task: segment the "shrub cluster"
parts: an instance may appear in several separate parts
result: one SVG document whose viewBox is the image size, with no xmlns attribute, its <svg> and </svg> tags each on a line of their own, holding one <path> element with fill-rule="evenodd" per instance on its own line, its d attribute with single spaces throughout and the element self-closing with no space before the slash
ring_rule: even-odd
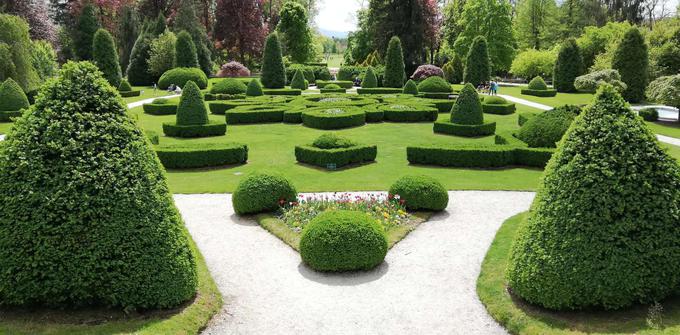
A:
<svg viewBox="0 0 680 335">
<path fill-rule="evenodd" d="M 239 80 L 232 78 L 227 78 L 214 83 L 210 89 L 210 94 L 224 94 L 233 95 L 246 94 L 247 88 L 245 84 Z"/>
<path fill-rule="evenodd" d="M 192 80 L 200 89 L 204 89 L 208 87 L 208 78 L 199 68 L 174 68 L 164 73 L 160 78 L 158 82 L 158 89 L 167 89 L 172 84 L 176 85 L 184 89 L 187 82 Z"/>
<path fill-rule="evenodd" d="M 277 174 L 263 173 L 256 172 L 249 175 L 240 181 L 232 196 L 232 204 L 236 213 L 241 215 L 275 211 L 279 208 L 281 203 L 285 203 L 292 202 L 297 200 L 297 192 L 294 186 L 285 178 Z"/>
<path fill-rule="evenodd" d="M 644 108 L 638 111 L 640 117 L 641 116 L 645 121 L 652 122 L 658 121 L 659 116 L 658 111 L 654 108 Z"/>
<path fill-rule="evenodd" d="M 232 78 L 239 77 L 249 77 L 251 74 L 250 70 L 245 66 L 239 62 L 235 61 L 230 61 L 229 63 L 223 64 L 217 74 L 217 77 L 223 78 L 226 77 Z"/>
<path fill-rule="evenodd" d="M 546 147 L 555 148 L 557 143 L 563 136 L 580 110 L 577 106 L 566 105 L 547 111 L 543 112 L 534 117 L 530 118 L 520 129 L 516 136 L 530 147 Z"/>
<path fill-rule="evenodd" d="M 417 86 L 418 92 L 423 93 L 452 93 L 453 91 L 451 84 L 447 81 L 441 77 L 437 76 L 433 76 L 428 78 L 423 81 Z"/>
<path fill-rule="evenodd" d="M 430 77 L 437 76 L 445 78 L 445 75 L 443 69 L 431 64 L 427 64 L 425 65 L 421 65 L 416 69 L 411 77 L 411 79 L 419 82 L 426 79 Z"/>
<path fill-rule="evenodd" d="M 300 254 L 304 263 L 313 269 L 320 271 L 339 271 L 370 270 L 384 261 L 388 248 L 388 241 L 383 228 L 376 220 L 366 213 L 355 211 L 336 210 L 323 212 L 313 219 L 303 230 L 300 242 Z"/>
<path fill-rule="evenodd" d="M 544 148 L 529 148 L 510 145 L 492 145 L 483 146 L 427 146 L 407 147 L 407 158 L 410 164 L 418 164 L 451 167 L 472 167 L 487 168 L 513 166 L 522 166 L 541 167 L 545 166 L 552 156 L 554 149 Z"/>
<path fill-rule="evenodd" d="M 584 75 L 580 76 L 575 79 L 574 85 L 577 90 L 585 92 L 594 92 L 602 85 L 606 83 L 615 87 L 618 91 L 623 92 L 627 87 L 627 85 L 621 81 L 621 77 L 617 70 L 611 69 L 607 69 L 605 70 L 597 71 Z"/>
<path fill-rule="evenodd" d="M 423 175 L 417 175 L 413 176 L 405 176 L 397 180 L 389 189 L 389 194 L 394 196 L 398 195 L 400 199 L 404 202 L 404 206 L 409 210 L 422 210 L 439 211 L 443 210 L 447 207 L 449 200 L 448 192 L 439 181 L 431 177 Z"/>
<path fill-rule="evenodd" d="M 154 148 L 159 159 L 165 168 L 174 168 L 178 169 L 191 168 L 211 167 L 245 163 L 248 158 L 248 146 L 236 143 L 204 143 L 199 146 L 182 144 L 176 145 L 161 146 Z"/>
<path fill-rule="evenodd" d="M 311 128 L 328 130 L 333 129 L 340 129 L 364 125 L 366 122 L 366 113 L 362 110 L 356 107 L 320 107 L 305 110 L 302 114 L 302 120 L 304 125 Z"/>
</svg>

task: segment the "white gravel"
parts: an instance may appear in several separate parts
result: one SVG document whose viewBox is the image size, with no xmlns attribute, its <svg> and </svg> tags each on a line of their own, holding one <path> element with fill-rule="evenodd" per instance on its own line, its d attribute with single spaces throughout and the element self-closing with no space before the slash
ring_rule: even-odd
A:
<svg viewBox="0 0 680 335">
<path fill-rule="evenodd" d="M 451 202 L 447 210 L 425 223 L 390 250 L 384 263 L 373 271 L 347 274 L 319 274 L 302 265 L 299 254 L 252 221 L 234 216 L 229 195 L 175 195 L 175 199 L 189 230 L 206 260 L 209 268 L 225 300 L 224 310 L 213 319 L 203 334 L 491 334 L 507 334 L 487 313 L 477 297 L 475 289 L 481 262 L 498 228 L 505 219 L 528 208 L 535 194 L 528 192 L 450 191 Z"/>
</svg>

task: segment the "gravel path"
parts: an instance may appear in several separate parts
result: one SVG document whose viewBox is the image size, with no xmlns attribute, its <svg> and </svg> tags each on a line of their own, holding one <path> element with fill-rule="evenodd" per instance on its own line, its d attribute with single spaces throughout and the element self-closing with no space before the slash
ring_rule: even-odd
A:
<svg viewBox="0 0 680 335">
<path fill-rule="evenodd" d="M 463 191 L 450 193 L 451 200 L 448 209 L 422 225 L 394 247 L 387 255 L 386 262 L 372 271 L 352 274 L 321 274 L 308 269 L 301 263 L 299 254 L 260 227 L 253 221 L 234 216 L 229 195 L 175 195 L 175 199 L 189 230 L 206 260 L 209 268 L 226 302 L 223 312 L 213 319 L 203 334 L 443 334 L 490 335 L 507 333 L 486 312 L 476 295 L 475 287 L 481 262 L 500 224 L 509 217 L 528 208 L 535 194 L 527 192 L 500 192 Z"/>
</svg>

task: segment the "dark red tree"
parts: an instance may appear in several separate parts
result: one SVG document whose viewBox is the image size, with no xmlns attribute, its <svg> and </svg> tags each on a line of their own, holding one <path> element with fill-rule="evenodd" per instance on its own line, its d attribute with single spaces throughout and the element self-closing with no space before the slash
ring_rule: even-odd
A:
<svg viewBox="0 0 680 335">
<path fill-rule="evenodd" d="M 214 37 L 217 42 L 217 46 L 226 50 L 230 53 L 234 53 L 239 55 L 239 60 L 244 64 L 246 56 L 256 57 L 261 54 L 265 38 L 268 32 L 268 30 L 263 20 L 263 7 L 266 1 L 260 0 L 218 0 L 215 15 L 216 20 L 214 30 Z"/>
</svg>

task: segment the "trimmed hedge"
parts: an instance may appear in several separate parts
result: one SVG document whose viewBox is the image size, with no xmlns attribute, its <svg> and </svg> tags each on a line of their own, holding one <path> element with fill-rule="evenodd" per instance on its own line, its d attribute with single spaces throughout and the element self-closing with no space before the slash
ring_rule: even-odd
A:
<svg viewBox="0 0 680 335">
<path fill-rule="evenodd" d="M 139 90 L 135 90 L 133 91 L 119 91 L 119 93 L 123 98 L 132 97 L 136 97 L 141 95 L 141 91 Z"/>
<path fill-rule="evenodd" d="M 377 154 L 377 146 L 373 145 L 354 145 L 354 146 L 343 148 L 336 148 L 324 149 L 313 146 L 295 146 L 295 158 L 299 162 L 326 168 L 332 163 L 337 168 L 353 164 L 375 161 Z"/>
<path fill-rule="evenodd" d="M 389 104 L 377 107 L 377 109 L 383 112 L 384 116 L 384 120 L 395 122 L 429 122 L 436 121 L 438 117 L 439 111 L 438 109 L 434 107 L 415 105 L 398 104 Z"/>
<path fill-rule="evenodd" d="M 248 175 L 240 181 L 232 196 L 232 204 L 236 213 L 240 215 L 275 211 L 280 208 L 281 202 L 287 203 L 297 201 L 297 192 L 295 188 L 285 177 L 274 174 L 256 172 Z"/>
<path fill-rule="evenodd" d="M 342 136 L 340 136 L 334 133 L 327 133 L 318 137 L 312 144 L 313 147 L 321 149 L 329 149 L 346 148 L 358 145 L 351 140 Z"/>
<path fill-rule="evenodd" d="M 453 93 L 453 90 L 451 84 L 443 78 L 438 76 L 434 76 L 426 79 L 418 84 L 417 88 L 419 93 Z"/>
<path fill-rule="evenodd" d="M 242 106 L 232 109 L 226 111 L 226 124 L 248 124 L 263 123 L 282 122 L 284 117 L 284 112 L 288 109 L 283 107 L 267 105 L 254 105 L 250 106 Z"/>
<path fill-rule="evenodd" d="M 444 99 L 440 99 L 438 100 L 428 101 L 429 104 L 433 104 L 439 111 L 441 113 L 448 113 L 451 111 L 456 100 Z"/>
<path fill-rule="evenodd" d="M 286 71 L 282 56 L 281 46 L 278 37 L 277 33 L 272 33 L 267 37 L 264 48 L 261 71 L 261 77 L 260 81 L 263 87 L 270 89 L 279 89 L 284 88 L 287 82 Z"/>
<path fill-rule="evenodd" d="M 455 93 L 451 92 L 449 93 L 443 92 L 422 92 L 418 94 L 418 98 L 419 97 L 430 99 L 448 99 Z"/>
<path fill-rule="evenodd" d="M 364 94 L 393 94 L 402 93 L 403 89 L 399 88 L 390 88 L 380 87 L 376 87 L 374 88 L 357 88 L 357 93 L 361 95 Z"/>
<path fill-rule="evenodd" d="M 376 76 L 372 67 L 369 66 L 367 69 L 363 79 L 361 82 L 361 88 L 366 88 L 368 89 L 373 88 L 377 88 L 378 86 L 378 81 Z"/>
<path fill-rule="evenodd" d="M 168 103 L 162 104 L 151 103 L 149 104 L 144 104 L 143 109 L 144 113 L 152 115 L 173 115 L 177 113 L 177 104 L 166 104 Z"/>
<path fill-rule="evenodd" d="M 493 135 L 496 129 L 496 122 L 487 122 L 483 124 L 477 125 L 471 125 L 459 124 L 443 121 L 438 121 L 434 123 L 433 130 L 436 133 L 446 134 L 467 137 L 475 137 Z"/>
<path fill-rule="evenodd" d="M 545 148 L 530 148 L 507 145 L 488 145 L 486 146 L 429 146 L 407 147 L 407 160 L 412 164 L 432 165 L 450 167 L 471 167 L 484 168 L 516 166 L 544 167 L 550 159 L 555 149 Z"/>
<path fill-rule="evenodd" d="M 540 97 L 552 97 L 556 96 L 557 92 L 558 91 L 554 89 L 540 90 L 526 89 L 522 89 L 520 94 L 527 95 L 528 95 Z"/>
<path fill-rule="evenodd" d="M 366 117 L 366 122 L 369 123 L 382 122 L 384 119 L 384 112 L 381 110 L 377 109 L 377 106 L 373 108 L 375 108 L 376 109 L 370 108 L 366 110 L 365 109 Z"/>
<path fill-rule="evenodd" d="M 197 68 L 175 68 L 165 72 L 158 81 L 158 88 L 163 90 L 168 88 L 172 84 L 176 85 L 184 89 L 184 87 L 188 81 L 193 81 L 201 89 L 206 89 L 208 86 L 208 79 L 204 72 Z"/>
<path fill-rule="evenodd" d="M 657 121 L 658 121 L 659 116 L 658 111 L 654 108 L 644 108 L 640 110 L 639 110 L 638 114 L 646 121 L 652 122 Z"/>
<path fill-rule="evenodd" d="M 388 243 L 386 235 L 381 225 L 369 214 L 357 211 L 330 210 L 321 213 L 307 224 L 303 230 L 300 241 L 300 254 L 303 261 L 309 267 L 318 271 L 339 271 L 370 270 L 383 262 L 388 249 Z"/>
<path fill-rule="evenodd" d="M 12 121 L 12 119 L 22 116 L 23 112 L 21 111 L 0 111 L 0 122 L 8 122 Z"/>
<path fill-rule="evenodd" d="M 227 78 L 213 84 L 210 90 L 210 94 L 219 94 L 236 95 L 245 94 L 247 90 L 247 86 L 241 81 L 233 78 Z"/>
<path fill-rule="evenodd" d="M 177 145 L 161 146 L 154 148 L 159 159 L 165 168 L 175 168 L 179 169 L 221 166 L 235 164 L 241 164 L 246 162 L 248 158 L 248 146 L 236 143 L 204 143 L 199 146 L 193 145 Z"/>
<path fill-rule="evenodd" d="M 302 123 L 302 114 L 303 110 L 286 110 L 283 115 L 283 122 L 285 123 L 298 124 Z"/>
<path fill-rule="evenodd" d="M 516 111 L 516 107 L 514 103 L 496 104 L 492 104 L 482 103 L 483 112 L 488 114 L 507 115 L 513 114 Z"/>
<path fill-rule="evenodd" d="M 366 113 L 362 110 L 356 107 L 326 107 L 322 108 L 315 108 L 307 110 L 302 113 L 302 120 L 304 125 L 311 128 L 328 130 L 331 129 L 338 129 L 354 127 L 364 125 L 366 122 Z"/>
<path fill-rule="evenodd" d="M 205 101 L 226 100 L 240 100 L 245 99 L 248 97 L 244 94 L 219 94 L 205 93 L 204 95 L 204 99 Z"/>
<path fill-rule="evenodd" d="M 338 86 L 339 87 L 321 88 L 320 91 L 322 94 L 327 93 L 346 93 L 346 89 Z M 327 85 L 327 87 L 332 86 L 336 86 L 338 85 L 331 84 L 329 85 Z"/>
<path fill-rule="evenodd" d="M 529 83 L 527 88 L 531 90 L 539 90 L 543 91 L 548 90 L 548 87 L 544 80 L 541 76 L 535 76 Z"/>
<path fill-rule="evenodd" d="M 484 117 L 480 98 L 475 88 L 468 82 L 462 89 L 451 110 L 451 117 L 450 119 L 451 123 L 466 125 L 482 125 L 484 122 Z"/>
<path fill-rule="evenodd" d="M 266 95 L 276 95 L 293 96 L 297 96 L 302 95 L 302 90 L 298 89 L 281 88 L 279 89 L 263 89 L 263 93 Z"/>
<path fill-rule="evenodd" d="M 18 84 L 11 78 L 7 78 L 0 86 L 0 111 L 15 113 L 21 110 L 29 107 L 29 101 L 26 95 Z"/>
<path fill-rule="evenodd" d="M 264 94 L 262 85 L 258 79 L 254 78 L 248 83 L 248 84 L 246 92 L 246 95 L 250 97 L 259 96 L 263 96 Z"/>
<path fill-rule="evenodd" d="M 180 125 L 173 123 L 162 123 L 163 131 L 165 135 L 171 137 L 192 138 L 203 137 L 220 136 L 225 135 L 227 126 L 226 123 L 215 121 L 210 121 L 206 124 Z"/>
<path fill-rule="evenodd" d="M 356 107 L 373 105 L 378 103 L 378 101 L 374 99 L 361 97 L 354 95 L 339 95 L 328 95 L 324 96 L 320 95 L 307 96 L 298 101 L 303 101 L 305 106 L 312 107 L 327 107 L 358 106 Z"/>
<path fill-rule="evenodd" d="M 524 125 L 529 119 L 534 117 L 538 115 L 538 113 L 528 112 L 518 113 L 518 124 L 520 127 Z"/>
<path fill-rule="evenodd" d="M 354 85 L 353 81 L 345 81 L 341 80 L 335 81 L 317 80 L 315 85 L 319 88 L 322 88 L 330 84 L 335 84 L 341 87 L 342 88 L 349 89 L 353 88 Z"/>
<path fill-rule="evenodd" d="M 418 89 L 417 85 L 413 80 L 409 79 L 404 86 L 402 90 L 402 94 L 418 95 L 419 92 Z"/>
<path fill-rule="evenodd" d="M 528 144 L 529 147 L 549 147 L 554 148 L 563 136 L 576 116 L 580 111 L 578 107 L 566 105 L 555 109 L 543 112 L 531 118 L 521 127 L 517 133 L 517 138 Z"/>
<path fill-rule="evenodd" d="M 389 190 L 389 194 L 394 196 L 398 195 L 400 200 L 404 202 L 404 206 L 409 210 L 413 211 L 418 210 L 439 211 L 443 210 L 448 206 L 449 198 L 447 191 L 439 181 L 431 177 L 423 175 L 407 176 L 402 177 L 392 184 Z"/>
</svg>

